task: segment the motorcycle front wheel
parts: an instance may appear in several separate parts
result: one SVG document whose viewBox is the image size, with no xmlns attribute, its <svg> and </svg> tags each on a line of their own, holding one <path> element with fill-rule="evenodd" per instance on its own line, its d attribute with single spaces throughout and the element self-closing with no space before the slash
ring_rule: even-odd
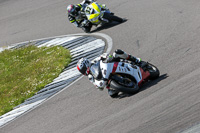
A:
<svg viewBox="0 0 200 133">
<path fill-rule="evenodd" d="M 121 82 L 116 80 L 112 80 L 110 83 L 110 87 L 120 92 L 131 93 L 131 94 L 136 93 L 139 91 L 139 88 L 136 82 L 131 80 L 132 79 L 125 78 L 125 80 L 130 80 L 128 82 L 124 82 L 124 83 Z"/>
<path fill-rule="evenodd" d="M 148 63 L 147 70 L 149 71 L 150 75 L 150 80 L 153 80 L 158 78 L 160 74 L 159 69 L 155 66 L 152 64 Z"/>
<path fill-rule="evenodd" d="M 92 25 L 91 23 L 88 23 L 86 27 L 85 24 L 83 27 L 82 25 L 82 29 L 85 33 L 89 33 L 91 31 Z"/>
<path fill-rule="evenodd" d="M 108 89 L 108 93 L 110 97 L 115 98 L 118 96 L 119 91 L 115 90 Z"/>
<path fill-rule="evenodd" d="M 86 26 L 82 27 L 82 29 L 85 33 L 89 33 L 91 29 L 91 27 L 84 27 Z"/>
</svg>

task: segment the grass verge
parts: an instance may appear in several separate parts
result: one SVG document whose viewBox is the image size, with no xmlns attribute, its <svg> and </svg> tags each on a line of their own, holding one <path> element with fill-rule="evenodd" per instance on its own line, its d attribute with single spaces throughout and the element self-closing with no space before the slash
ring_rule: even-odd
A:
<svg viewBox="0 0 200 133">
<path fill-rule="evenodd" d="M 6 50 L 0 53 L 0 110 L 0 116 L 6 113 L 11 110 L 16 106 L 22 103 L 27 99 L 31 97 L 46 85 L 52 82 L 62 71 L 70 62 L 71 58 L 69 50 L 66 49 L 60 46 L 47 47 L 43 47 L 39 48 L 33 45 L 30 45 L 19 49 L 11 50 Z"/>
</svg>

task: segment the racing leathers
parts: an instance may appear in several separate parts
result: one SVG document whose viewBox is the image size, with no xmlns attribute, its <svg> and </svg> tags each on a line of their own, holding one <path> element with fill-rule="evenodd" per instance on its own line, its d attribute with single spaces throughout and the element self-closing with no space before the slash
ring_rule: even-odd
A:
<svg viewBox="0 0 200 133">
<path fill-rule="evenodd" d="M 139 58 L 137 58 L 119 49 L 117 50 L 112 54 L 114 55 L 110 55 L 106 53 L 103 54 L 92 62 L 91 61 L 90 71 L 91 71 L 89 75 L 88 76 L 88 77 L 91 83 L 92 82 L 99 90 L 103 90 L 106 85 L 107 85 L 108 79 L 96 78 L 95 79 L 96 75 L 94 75 L 92 71 L 93 71 L 93 67 L 97 67 L 95 66 L 97 62 L 102 60 L 103 62 L 107 62 L 107 63 L 115 61 L 119 61 L 120 59 L 124 59 L 132 61 L 136 63 L 138 63 L 142 60 Z M 100 68 L 99 71 L 101 71 Z M 98 72 L 101 73 L 103 72 Z M 98 65 L 100 65 L 99 63 Z M 110 75 L 109 73 L 108 75 Z"/>
<path fill-rule="evenodd" d="M 87 19 L 82 15 L 81 14 L 81 10 L 83 6 L 91 3 L 95 1 L 93 0 L 83 0 L 83 2 L 80 2 L 82 3 L 76 5 L 75 8 L 75 10 L 76 14 L 72 14 L 68 13 L 68 18 L 70 22 L 71 23 L 75 25 L 76 27 L 80 27 L 82 22 Z"/>
<path fill-rule="evenodd" d="M 85 0 L 79 4 L 78 3 L 75 7 L 75 12 L 77 13 L 73 14 L 68 13 L 68 18 L 70 22 L 71 23 L 75 25 L 77 27 L 83 28 L 81 27 L 82 25 L 80 24 L 85 23 L 89 22 L 88 21 L 88 20 L 85 15 L 80 12 L 82 12 L 82 8 L 84 8 L 84 6 L 88 5 L 94 2 L 96 0 Z M 105 4 L 100 4 L 101 8 L 104 10 L 109 10 L 107 9 Z M 91 27 L 91 26 L 92 25 L 88 26 Z"/>
</svg>

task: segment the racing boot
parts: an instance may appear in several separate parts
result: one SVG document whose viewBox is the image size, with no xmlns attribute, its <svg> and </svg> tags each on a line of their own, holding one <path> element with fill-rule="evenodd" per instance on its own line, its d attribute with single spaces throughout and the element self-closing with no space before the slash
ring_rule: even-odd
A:
<svg viewBox="0 0 200 133">
<path fill-rule="evenodd" d="M 137 58 L 129 54 L 128 58 L 126 59 L 136 63 L 137 64 L 139 64 L 141 62 L 141 58 Z"/>
<path fill-rule="evenodd" d="M 127 59 L 129 56 L 127 53 L 120 49 L 119 49 L 115 50 L 115 52 L 113 53 L 113 57 L 116 58 Z"/>
<path fill-rule="evenodd" d="M 137 64 L 142 60 L 139 58 L 137 58 L 129 54 L 128 54 L 122 50 L 118 49 L 116 50 L 115 51 L 113 54 L 114 59 L 115 58 L 119 58 L 128 60 L 136 63 Z"/>
</svg>

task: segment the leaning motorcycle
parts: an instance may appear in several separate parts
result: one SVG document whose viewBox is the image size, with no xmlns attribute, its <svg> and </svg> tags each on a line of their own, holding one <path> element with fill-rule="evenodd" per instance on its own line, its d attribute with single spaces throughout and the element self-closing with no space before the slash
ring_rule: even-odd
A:
<svg viewBox="0 0 200 133">
<path fill-rule="evenodd" d="M 146 82 L 153 80 L 159 77 L 160 73 L 157 67 L 150 63 L 143 61 L 142 61 L 138 64 L 136 64 L 133 62 L 125 60 L 122 60 L 118 62 L 115 62 L 107 63 L 101 60 L 96 63 L 97 64 L 92 65 L 91 70 L 92 75 L 97 79 L 108 79 L 107 87 L 106 87 L 108 90 L 108 94 L 112 97 L 117 97 L 119 92 L 130 93 L 132 94 L 138 92 L 140 87 Z M 100 73 L 98 72 L 101 71 Z"/>
<path fill-rule="evenodd" d="M 93 3 L 83 6 L 81 10 L 81 14 L 87 18 L 87 20 L 85 20 L 82 22 L 82 26 L 81 26 L 83 30 L 87 33 L 90 32 L 91 29 L 93 25 L 96 26 L 100 25 L 100 24 L 102 25 L 106 23 L 109 23 L 113 21 L 120 22 L 120 23 L 124 21 L 125 20 L 119 17 L 114 15 L 114 13 L 110 12 L 109 9 L 106 8 L 105 5 L 101 5 L 96 2 L 93 2 Z"/>
</svg>

